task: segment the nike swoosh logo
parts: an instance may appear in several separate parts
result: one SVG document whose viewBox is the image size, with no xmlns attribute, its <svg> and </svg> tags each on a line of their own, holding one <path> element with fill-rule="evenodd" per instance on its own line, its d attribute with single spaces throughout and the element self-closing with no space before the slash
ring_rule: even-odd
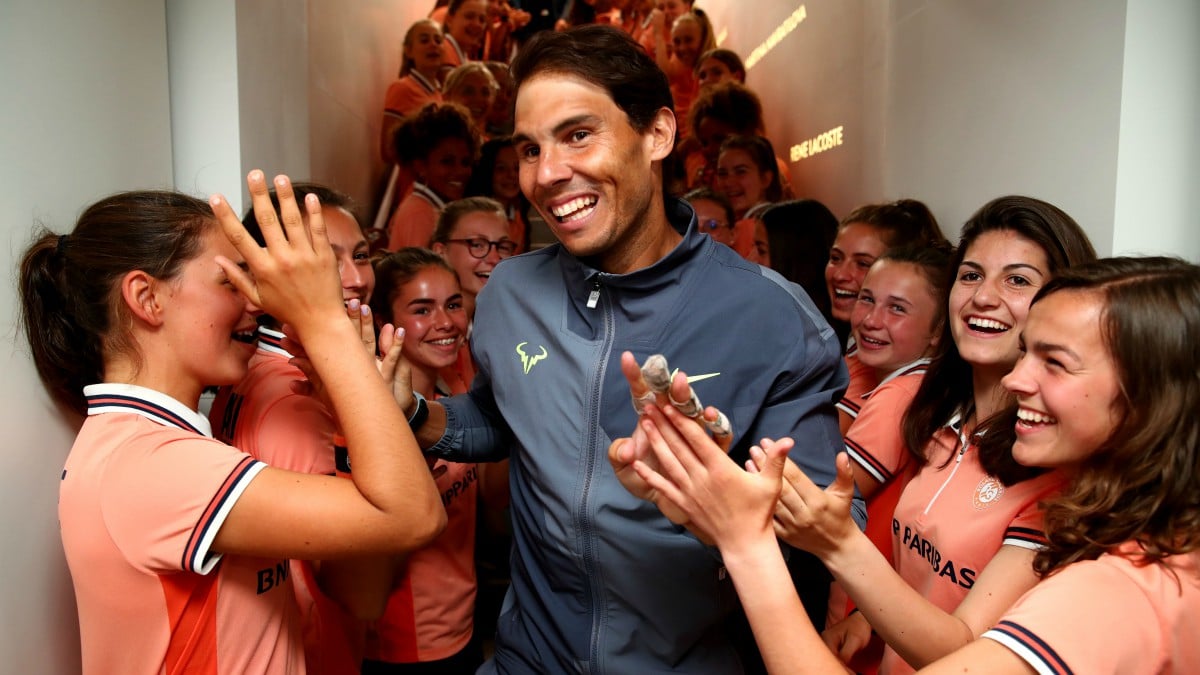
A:
<svg viewBox="0 0 1200 675">
<path fill-rule="evenodd" d="M 720 376 L 719 372 L 715 373 L 712 373 L 688 376 L 687 379 L 688 384 L 690 384 Z M 678 367 L 672 371 L 670 378 L 673 380 L 676 373 L 678 373 Z"/>
</svg>

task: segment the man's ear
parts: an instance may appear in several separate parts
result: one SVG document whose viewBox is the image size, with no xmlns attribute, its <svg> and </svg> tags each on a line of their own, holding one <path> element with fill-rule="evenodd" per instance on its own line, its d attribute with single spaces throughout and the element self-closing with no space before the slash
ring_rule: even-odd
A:
<svg viewBox="0 0 1200 675">
<path fill-rule="evenodd" d="M 674 113 L 671 109 L 664 107 L 659 109 L 652 120 L 646 135 L 649 147 L 650 156 L 652 161 L 665 159 L 670 153 L 674 147 L 676 135 L 676 118 Z"/>
<path fill-rule="evenodd" d="M 143 270 L 135 270 L 126 273 L 121 282 L 121 293 L 122 299 L 132 315 L 141 321 L 152 326 L 162 325 L 162 305 L 160 301 L 159 293 L 162 289 L 160 281 Z"/>
</svg>

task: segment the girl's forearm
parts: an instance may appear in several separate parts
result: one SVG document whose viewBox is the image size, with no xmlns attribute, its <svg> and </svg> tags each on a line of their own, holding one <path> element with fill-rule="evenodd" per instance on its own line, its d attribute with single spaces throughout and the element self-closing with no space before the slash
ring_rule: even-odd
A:
<svg viewBox="0 0 1200 675">
<path fill-rule="evenodd" d="M 770 533 L 734 548 L 721 547 L 722 555 L 749 621 L 768 671 L 774 675 L 799 675 L 813 673 L 841 672 L 846 670 L 828 649 L 811 623 L 797 594 L 776 540 Z"/>
</svg>

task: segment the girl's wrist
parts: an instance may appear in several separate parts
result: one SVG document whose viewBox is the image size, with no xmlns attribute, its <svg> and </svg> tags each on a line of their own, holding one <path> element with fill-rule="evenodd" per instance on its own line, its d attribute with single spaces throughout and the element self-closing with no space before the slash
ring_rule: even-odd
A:
<svg viewBox="0 0 1200 675">
<path fill-rule="evenodd" d="M 870 549 L 874 550 L 874 545 L 860 530 L 852 529 L 844 539 L 817 555 L 832 573 L 847 571 L 862 563 L 866 550 L 863 546 L 864 542 Z"/>
<path fill-rule="evenodd" d="M 765 556 L 779 554 L 780 550 L 778 542 L 771 530 L 767 529 L 757 533 L 747 533 L 727 542 L 718 542 L 718 548 L 726 567 L 731 570 L 738 568 L 757 565 L 763 560 Z"/>
</svg>

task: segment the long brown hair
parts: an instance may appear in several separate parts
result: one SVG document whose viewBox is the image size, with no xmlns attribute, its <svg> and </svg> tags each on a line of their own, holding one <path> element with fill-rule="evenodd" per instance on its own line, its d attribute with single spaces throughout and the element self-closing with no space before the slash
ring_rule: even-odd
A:
<svg viewBox="0 0 1200 675">
<path fill-rule="evenodd" d="M 1103 305 L 1100 323 L 1101 335 L 1116 368 L 1119 380 L 1116 429 L 1080 466 L 1069 488 L 1045 507 L 1045 528 L 1050 544 L 1035 557 L 1034 568 L 1043 577 L 1074 562 L 1093 559 L 1131 540 L 1142 548 L 1141 561 L 1150 562 L 1200 549 L 1200 400 L 1200 267 L 1174 258 L 1146 258 L 1110 258 L 1065 271 L 1038 292 L 1033 304 L 1055 293 L 1072 292 L 1098 298 Z M 1012 444 L 1013 425 L 1007 426 L 1007 440 L 989 429 L 987 442 Z"/>
<path fill-rule="evenodd" d="M 1030 197 L 1008 196 L 989 201 L 964 224 L 959 243 L 949 269 L 951 275 L 955 275 L 969 248 L 984 233 L 995 231 L 1011 231 L 1038 245 L 1046 255 L 1051 276 L 1067 268 L 1096 259 L 1095 251 L 1085 232 L 1069 215 L 1053 205 Z M 973 401 L 971 366 L 961 357 L 954 342 L 949 320 L 944 323 L 939 344 L 920 386 L 902 421 L 902 431 L 905 442 L 918 467 L 928 462 L 924 452 L 927 442 L 960 411 L 970 411 Z M 995 453 L 980 452 L 980 460 L 986 471 L 1008 485 L 1030 478 L 1038 472 L 1021 466 L 1011 459 L 1011 445 Z"/>
</svg>

